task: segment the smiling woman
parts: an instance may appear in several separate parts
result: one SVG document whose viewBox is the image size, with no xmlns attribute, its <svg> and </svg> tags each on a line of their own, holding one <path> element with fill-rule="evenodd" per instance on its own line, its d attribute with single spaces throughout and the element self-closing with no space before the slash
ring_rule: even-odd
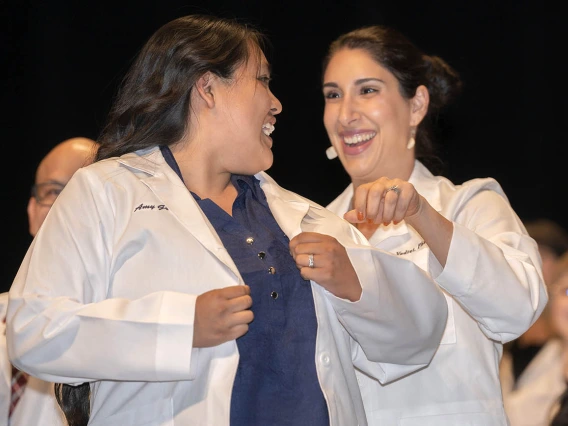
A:
<svg viewBox="0 0 568 426">
<path fill-rule="evenodd" d="M 426 366 L 433 356 L 446 324 L 447 306 L 441 290 L 414 263 L 372 248 L 356 228 L 317 204 L 281 187 L 264 171 L 272 166 L 272 134 L 282 106 L 269 87 L 270 67 L 263 51 L 264 38 L 258 31 L 235 21 L 193 14 L 167 23 L 151 36 L 126 76 L 101 137 L 95 163 L 78 171 L 65 186 L 29 250 L 11 287 L 7 326 L 10 358 L 18 368 L 40 378 L 60 383 L 57 394 L 70 425 L 117 426 L 148 424 L 238 426 L 366 426 L 366 418 L 353 365 L 382 381 L 391 380 Z M 395 271 L 404 274 L 405 280 L 392 280 Z"/>
<path fill-rule="evenodd" d="M 504 426 L 508 424 L 503 405 L 499 376 L 499 361 L 503 344 L 519 336 L 533 324 L 545 307 L 547 298 L 537 245 L 526 231 L 498 182 L 491 178 L 474 179 L 459 186 L 427 169 L 427 161 L 435 158 L 431 131 L 438 113 L 460 90 L 461 82 L 458 74 L 441 58 L 424 54 L 403 35 L 388 27 L 372 26 L 357 29 L 338 37 L 331 45 L 324 61 L 323 92 L 325 102 L 324 123 L 331 144 L 352 182 L 328 207 L 357 226 L 375 247 L 388 251 L 419 266 L 443 289 L 448 305 L 449 316 L 441 343 L 431 363 L 424 369 L 392 383 L 380 382 L 366 374 L 357 372 L 370 425 Z"/>
</svg>

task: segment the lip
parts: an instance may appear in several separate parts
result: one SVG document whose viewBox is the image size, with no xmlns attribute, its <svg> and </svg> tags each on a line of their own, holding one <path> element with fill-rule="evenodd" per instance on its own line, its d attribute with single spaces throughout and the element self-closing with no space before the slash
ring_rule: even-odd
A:
<svg viewBox="0 0 568 426">
<path fill-rule="evenodd" d="M 353 156 L 358 155 L 368 149 L 373 142 L 378 132 L 371 130 L 357 129 L 359 130 L 355 130 L 343 131 L 339 133 L 344 154 L 348 156 Z M 365 141 L 360 142 L 353 144 L 348 144 L 345 142 L 345 138 L 350 138 L 359 135 L 367 135 L 372 133 L 374 134 L 371 138 Z"/>
</svg>

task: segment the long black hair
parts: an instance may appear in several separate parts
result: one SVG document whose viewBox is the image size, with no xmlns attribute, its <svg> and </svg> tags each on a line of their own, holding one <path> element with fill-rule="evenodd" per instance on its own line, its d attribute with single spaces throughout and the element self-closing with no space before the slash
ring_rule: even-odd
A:
<svg viewBox="0 0 568 426">
<path fill-rule="evenodd" d="M 120 155 L 159 144 L 168 146 L 179 141 L 187 130 L 191 91 L 199 78 L 206 72 L 210 72 L 224 79 L 231 79 L 236 69 L 248 60 L 252 47 L 257 49 L 258 53 L 264 52 L 269 43 L 266 37 L 256 29 L 233 20 L 201 15 L 190 15 L 173 20 L 156 31 L 142 49 L 124 79 L 99 140 L 100 144 L 96 160 Z"/>
<path fill-rule="evenodd" d="M 171 145 L 179 141 L 187 130 L 189 115 L 191 111 L 190 96 L 193 86 L 205 72 L 210 72 L 224 79 L 230 80 L 240 65 L 247 62 L 251 52 L 266 53 L 269 41 L 256 29 L 234 20 L 204 15 L 191 15 L 176 19 L 164 25 L 153 34 L 144 46 L 124 78 L 99 140 L 100 144 L 95 161 L 158 145 Z M 70 426 L 86 426 L 90 416 L 90 383 L 85 383 L 78 386 L 55 384 L 56 398 Z"/>
</svg>

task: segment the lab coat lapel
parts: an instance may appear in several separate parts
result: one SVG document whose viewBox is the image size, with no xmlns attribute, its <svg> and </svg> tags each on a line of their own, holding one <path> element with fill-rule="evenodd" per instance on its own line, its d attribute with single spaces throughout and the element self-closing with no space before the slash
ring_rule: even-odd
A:
<svg viewBox="0 0 568 426">
<path fill-rule="evenodd" d="M 260 180 L 261 186 L 267 198 L 268 203 L 272 213 L 277 222 L 283 231 L 290 239 L 302 232 L 302 221 L 310 209 L 310 204 L 295 194 L 282 188 L 270 177 L 264 173 L 260 173 L 255 176 Z"/>
<path fill-rule="evenodd" d="M 211 253 L 230 269 L 242 284 L 243 281 L 232 259 L 225 248 L 217 233 L 188 190 L 181 180 L 165 161 L 160 151 L 156 149 L 145 155 L 141 156 L 131 154 L 121 157 L 120 162 L 129 167 L 147 173 L 141 180 L 161 200 L 164 205 L 193 236 Z"/>
</svg>

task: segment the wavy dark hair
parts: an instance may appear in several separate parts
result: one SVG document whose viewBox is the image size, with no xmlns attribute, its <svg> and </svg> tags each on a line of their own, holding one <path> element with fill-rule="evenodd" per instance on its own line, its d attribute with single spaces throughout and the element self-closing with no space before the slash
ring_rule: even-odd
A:
<svg viewBox="0 0 568 426">
<path fill-rule="evenodd" d="M 268 39 L 258 30 L 235 20 L 226 19 L 203 15 L 189 15 L 171 21 L 156 31 L 144 46 L 122 82 L 115 101 L 99 139 L 100 144 L 96 160 L 117 156 L 159 144 L 169 146 L 179 141 L 187 130 L 190 107 L 190 95 L 195 83 L 207 71 L 229 81 L 238 67 L 250 59 L 251 47 L 256 48 L 259 55 L 269 47 Z"/>
<path fill-rule="evenodd" d="M 251 54 L 267 53 L 268 39 L 258 30 L 246 24 L 234 20 L 204 15 L 191 15 L 178 18 L 164 25 L 153 34 L 141 50 L 122 82 L 98 142 L 100 143 L 95 161 L 118 156 L 141 149 L 159 145 L 171 145 L 179 141 L 187 131 L 188 120 L 191 109 L 190 96 L 194 84 L 208 71 L 230 82 L 239 66 L 247 62 Z M 70 426 L 86 426 L 90 416 L 90 383 L 85 383 L 78 386 L 55 384 L 56 398 Z"/>
<path fill-rule="evenodd" d="M 362 49 L 368 52 L 374 60 L 394 75 L 398 82 L 401 95 L 406 99 L 411 99 L 416 93 L 416 89 L 423 84 L 428 90 L 430 97 L 428 112 L 418 127 L 416 135 L 416 157 L 432 168 L 436 169 L 440 168 L 441 161 L 435 153 L 436 149 L 433 136 L 433 125 L 441 109 L 453 100 L 462 91 L 462 82 L 458 72 L 441 58 L 437 56 L 429 56 L 425 54 L 405 36 L 395 29 L 378 25 L 358 28 L 342 35 L 330 44 L 327 54 L 323 61 L 323 76 L 333 55 L 341 49 Z"/>
</svg>

